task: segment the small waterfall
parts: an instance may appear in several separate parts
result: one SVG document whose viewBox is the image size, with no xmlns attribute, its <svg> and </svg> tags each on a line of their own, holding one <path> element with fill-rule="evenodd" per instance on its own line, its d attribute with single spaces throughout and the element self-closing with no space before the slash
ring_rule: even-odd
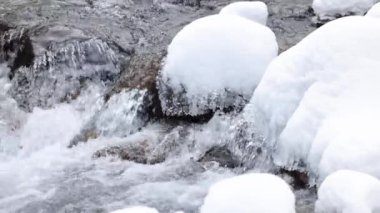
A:
<svg viewBox="0 0 380 213">
<path fill-rule="evenodd" d="M 79 96 L 82 88 L 86 88 L 88 83 L 105 85 L 114 81 L 120 73 L 119 61 L 114 51 L 104 41 L 94 39 L 83 41 L 76 41 L 65 44 L 55 44 L 50 47 L 51 51 L 48 51 L 43 55 L 35 60 L 34 64 L 29 68 L 23 67 L 16 71 L 14 76 L 10 93 L 18 103 L 20 107 L 30 111 L 36 106 L 45 108 L 52 107 L 54 104 L 62 102 L 69 102 Z"/>
</svg>

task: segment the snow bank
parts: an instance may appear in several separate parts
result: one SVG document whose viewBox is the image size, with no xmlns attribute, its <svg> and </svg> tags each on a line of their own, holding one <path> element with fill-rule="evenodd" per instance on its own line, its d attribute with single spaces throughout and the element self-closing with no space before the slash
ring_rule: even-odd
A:
<svg viewBox="0 0 380 213">
<path fill-rule="evenodd" d="M 251 95 L 261 78 L 268 64 L 277 54 L 278 49 L 274 33 L 267 27 L 237 16 L 221 15 L 214 15 L 196 20 L 182 29 L 175 37 L 168 48 L 168 55 L 159 78 L 159 91 L 162 108 L 167 115 L 198 115 L 206 113 L 211 110 L 245 104 L 245 100 L 250 99 Z"/>
<path fill-rule="evenodd" d="M 361 17 L 342 18 L 327 24 L 315 31 L 294 47 L 283 53 L 270 64 L 246 111 L 246 118 L 255 122 L 269 145 L 275 147 L 276 151 L 273 155 L 276 164 L 289 167 L 297 167 L 305 165 L 315 174 L 319 175 L 321 180 L 332 172 L 342 169 L 347 169 L 365 172 L 380 178 L 380 165 L 372 163 L 380 161 L 380 145 L 378 120 L 380 120 L 380 72 L 380 19 Z"/>
<path fill-rule="evenodd" d="M 135 206 L 137 207 L 132 207 L 128 208 L 115 211 L 111 212 L 112 213 L 157 213 L 159 212 L 155 209 L 147 207 L 139 206 Z"/>
<path fill-rule="evenodd" d="M 366 16 L 369 17 L 380 18 L 380 3 L 375 4 L 367 13 Z"/>
<path fill-rule="evenodd" d="M 241 1 L 243 2 L 238 2 L 232 3 L 228 5 L 223 8 L 222 9 L 219 14 L 224 15 L 237 15 L 241 17 L 243 17 L 261 24 L 266 25 L 268 16 L 268 9 L 265 3 L 258 1 L 249 2 L 247 1 Z"/>
<path fill-rule="evenodd" d="M 234 212 L 245 213 L 249 213 L 253 212 L 258 213 L 265 213 L 269 212 L 274 213 L 295 213 L 295 198 L 289 186 L 279 177 L 269 174 L 251 173 L 223 180 L 211 186 L 208 194 L 200 211 L 202 213 L 229 213 Z"/>
<path fill-rule="evenodd" d="M 333 18 L 337 16 L 341 16 L 353 14 L 363 14 L 366 12 L 375 4 L 376 0 L 314 0 L 312 6 L 315 12 L 319 17 L 321 19 L 328 19 Z"/>
<path fill-rule="evenodd" d="M 374 177 L 363 173 L 346 170 L 341 170 L 328 176 L 322 184 L 318 192 L 318 200 L 316 204 L 316 212 L 326 213 L 332 212 L 355 213 L 371 213 L 376 210 L 380 210 L 380 181 Z"/>
</svg>

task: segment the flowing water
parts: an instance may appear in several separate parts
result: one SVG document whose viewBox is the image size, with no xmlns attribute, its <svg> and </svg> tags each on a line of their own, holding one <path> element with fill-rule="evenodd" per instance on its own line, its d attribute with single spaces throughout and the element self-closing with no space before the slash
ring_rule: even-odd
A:
<svg viewBox="0 0 380 213">
<path fill-rule="evenodd" d="M 132 205 L 145 205 L 154 207 L 164 213 L 182 210 L 188 213 L 197 212 L 211 184 L 221 179 L 245 172 L 244 168 L 230 168 L 219 166 L 217 162 L 198 161 L 209 148 L 226 143 L 239 116 L 233 115 L 216 115 L 206 124 L 184 122 L 150 121 L 140 116 L 140 109 L 144 104 L 145 90 L 123 90 L 105 102 L 104 95 L 120 75 L 120 70 L 133 54 L 148 52 L 158 52 L 164 50 L 171 39 L 182 26 L 197 18 L 218 12 L 218 8 L 231 1 L 203 1 L 204 6 L 200 9 L 179 4 L 170 4 L 162 0 L 3 0 L 0 3 L 0 19 L 11 25 L 28 30 L 36 57 L 31 67 L 19 69 L 13 79 L 9 78 L 10 70 L 5 63 L 0 65 L 0 212 L 49 212 L 106 212 Z M 281 49 L 285 50 L 313 30 L 309 12 L 310 1 L 279 1 L 267 1 L 272 14 L 268 25 L 277 33 Z M 125 146 L 129 144 L 143 144 L 143 161 L 160 162 L 156 164 L 145 164 L 122 160 L 113 156 L 101 158 L 94 157 L 94 153 L 111 146 Z M 68 149 L 69 143 L 89 125 L 99 131 L 86 142 Z M 297 191 L 299 212 L 310 210 L 310 191 Z M 271 171 L 270 164 L 250 170 Z"/>
</svg>

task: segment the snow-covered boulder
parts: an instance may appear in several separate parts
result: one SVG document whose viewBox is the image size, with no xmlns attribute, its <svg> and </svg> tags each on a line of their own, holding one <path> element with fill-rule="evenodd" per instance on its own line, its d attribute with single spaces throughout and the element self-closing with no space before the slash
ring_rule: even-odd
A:
<svg viewBox="0 0 380 213">
<path fill-rule="evenodd" d="M 343 16 L 353 14 L 357 14 L 362 15 L 366 12 L 375 4 L 376 0 L 314 0 L 312 6 L 315 12 L 321 20 L 322 19 L 329 19 L 334 18 L 338 16 Z"/>
<path fill-rule="evenodd" d="M 201 208 L 200 213 L 230 213 L 234 212 L 243 213 L 253 213 L 251 212 L 260 213 L 295 213 L 295 198 L 292 191 L 285 181 L 278 177 L 270 174 L 258 173 L 251 173 L 223 180 L 211 186 L 203 205 Z"/>
<path fill-rule="evenodd" d="M 367 13 L 366 16 L 369 17 L 380 18 L 380 3 L 375 4 Z"/>
<path fill-rule="evenodd" d="M 125 209 L 117 210 L 110 213 L 159 213 L 156 209 L 142 206 L 137 206 L 135 207 L 130 207 Z"/>
<path fill-rule="evenodd" d="M 272 61 L 255 92 L 250 104 L 245 113 L 247 119 L 255 122 L 258 129 L 266 140 L 266 144 L 276 150 L 273 156 L 275 163 L 282 166 L 296 168 L 307 167 L 322 180 L 332 172 L 342 169 L 347 169 L 365 172 L 380 178 L 380 165 L 373 162 L 380 162 L 380 149 L 379 126 L 377 122 L 380 118 L 380 69 L 380 19 L 357 16 L 342 18 L 328 23 L 311 34 L 294 47 L 285 52 Z"/>
<path fill-rule="evenodd" d="M 348 170 L 341 170 L 328 176 L 318 190 L 318 200 L 316 203 L 316 213 L 331 213 L 335 212 L 350 213 L 371 213 L 380 211 L 380 181 L 374 177 L 367 174 Z"/>
<path fill-rule="evenodd" d="M 235 15 L 246 18 L 252 21 L 266 25 L 268 16 L 268 9 L 266 4 L 260 1 L 255 1 L 251 2 L 247 1 L 244 1 L 240 2 L 235 2 L 228 5 L 223 8 L 222 9 L 219 14 L 224 15 Z"/>
<path fill-rule="evenodd" d="M 277 56 L 278 48 L 274 33 L 267 27 L 244 18 L 233 15 L 212 15 L 195 21 L 183 28 L 175 37 L 168 48 L 168 54 L 158 80 L 159 95 L 163 111 L 166 115 L 177 116 L 189 115 L 193 116 L 202 115 L 218 109 L 241 107 L 249 100 L 270 61 Z"/>
</svg>

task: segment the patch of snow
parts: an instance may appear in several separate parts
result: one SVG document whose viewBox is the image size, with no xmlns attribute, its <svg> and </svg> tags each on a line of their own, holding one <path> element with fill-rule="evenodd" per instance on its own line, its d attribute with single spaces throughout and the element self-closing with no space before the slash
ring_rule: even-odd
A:
<svg viewBox="0 0 380 213">
<path fill-rule="evenodd" d="M 328 176 L 319 188 L 318 195 L 318 200 L 316 203 L 316 212 L 319 213 L 341 212 L 346 213 L 371 213 L 380 210 L 380 181 L 374 177 L 367 174 L 348 170 L 340 170 Z"/>
<path fill-rule="evenodd" d="M 276 164 L 293 168 L 301 168 L 305 166 L 322 180 L 332 172 L 342 169 L 347 169 L 365 172 L 380 178 L 380 165 L 372 163 L 380 160 L 380 142 L 378 138 L 379 126 L 377 122 L 380 118 L 380 96 L 379 89 L 380 74 L 379 70 L 380 64 L 380 19 L 357 16 L 343 18 L 331 22 L 323 26 L 311 34 L 297 45 L 282 54 L 271 63 L 255 92 L 250 104 L 245 113 L 248 120 L 254 121 L 268 144 L 277 150 L 273 155 Z"/>
<path fill-rule="evenodd" d="M 163 67 L 159 81 L 159 88 L 161 104 L 164 112 L 168 115 L 199 115 L 215 109 L 234 106 L 250 98 L 270 61 L 277 55 L 278 48 L 275 35 L 269 28 L 241 17 L 229 15 L 212 15 L 195 21 L 185 27 L 175 36 L 168 49 L 168 55 Z"/>
<path fill-rule="evenodd" d="M 147 207 L 141 206 L 135 206 L 137 207 L 132 207 L 124 209 L 118 210 L 111 212 L 112 213 L 157 213 L 159 212 L 155 209 Z"/>
<path fill-rule="evenodd" d="M 376 0 L 314 0 L 312 6 L 315 12 L 319 17 L 321 19 L 329 19 L 333 18 L 337 16 L 341 16 L 353 14 L 357 14 L 362 15 L 366 12 L 375 4 Z"/>
<path fill-rule="evenodd" d="M 366 16 L 369 17 L 380 18 L 380 3 L 375 4 L 367 13 Z"/>
<path fill-rule="evenodd" d="M 236 15 L 264 25 L 266 25 L 268 16 L 268 10 L 267 6 L 264 2 L 258 1 L 249 2 L 247 1 L 242 1 L 240 2 L 235 2 L 228 5 L 223 8 L 222 9 L 219 14 L 224 15 Z"/>
<path fill-rule="evenodd" d="M 260 213 L 272 212 L 270 213 L 295 213 L 295 198 L 293 193 L 287 183 L 279 177 L 270 174 L 258 173 L 251 173 L 223 180 L 211 186 L 208 194 L 200 211 L 202 213 L 230 213 L 232 212 L 247 213 L 255 212 Z"/>
</svg>

